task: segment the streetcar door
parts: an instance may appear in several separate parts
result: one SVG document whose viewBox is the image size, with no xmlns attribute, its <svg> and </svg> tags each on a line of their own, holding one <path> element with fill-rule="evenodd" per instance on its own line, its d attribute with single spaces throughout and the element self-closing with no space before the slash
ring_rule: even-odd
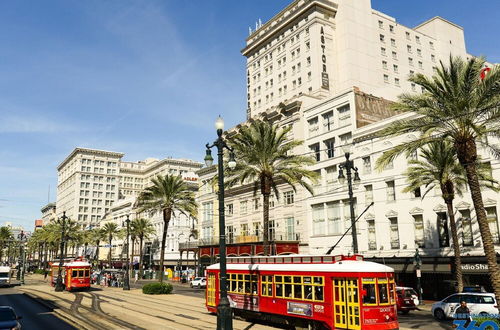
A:
<svg viewBox="0 0 500 330">
<path fill-rule="evenodd" d="M 353 329 L 360 329 L 360 307 L 359 296 L 358 279 L 342 278 L 333 278 L 334 319 L 336 328 Z"/>
</svg>

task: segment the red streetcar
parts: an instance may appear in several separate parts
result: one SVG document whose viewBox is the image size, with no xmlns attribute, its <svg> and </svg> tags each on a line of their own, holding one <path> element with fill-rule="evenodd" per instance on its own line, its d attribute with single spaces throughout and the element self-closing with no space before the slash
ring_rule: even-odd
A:
<svg viewBox="0 0 500 330">
<path fill-rule="evenodd" d="M 245 317 L 260 317 L 270 320 L 319 329 L 364 329 L 369 330 L 398 329 L 394 275 L 393 269 L 377 263 L 364 261 L 362 255 L 346 256 L 287 255 L 266 257 L 261 256 L 228 258 L 227 268 L 228 298 L 235 314 Z M 219 263 L 207 267 L 206 307 L 211 312 L 216 313 L 219 300 Z"/>
<path fill-rule="evenodd" d="M 61 274 L 64 286 L 68 292 L 74 289 L 86 288 L 90 288 L 90 282 L 91 264 L 86 261 L 82 258 L 76 258 L 78 259 L 64 261 L 63 266 L 61 270 Z M 51 264 L 51 285 L 55 286 L 57 280 L 59 268 L 59 262 L 56 261 Z"/>
</svg>

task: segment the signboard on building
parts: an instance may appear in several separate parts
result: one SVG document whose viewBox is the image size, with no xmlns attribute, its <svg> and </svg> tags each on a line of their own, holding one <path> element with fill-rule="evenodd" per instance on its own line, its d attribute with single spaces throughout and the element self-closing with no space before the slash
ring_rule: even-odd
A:
<svg viewBox="0 0 500 330">
<path fill-rule="evenodd" d="M 489 269 L 487 264 L 482 264 L 479 263 L 475 264 L 462 264 L 461 267 L 463 272 L 466 273 L 486 273 L 488 270 Z"/>
<path fill-rule="evenodd" d="M 374 123 L 386 118 L 391 117 L 399 113 L 390 108 L 391 102 L 382 98 L 376 97 L 372 95 L 366 94 L 358 90 L 355 90 L 356 123 L 358 128 L 365 126 L 369 124 Z"/>
</svg>

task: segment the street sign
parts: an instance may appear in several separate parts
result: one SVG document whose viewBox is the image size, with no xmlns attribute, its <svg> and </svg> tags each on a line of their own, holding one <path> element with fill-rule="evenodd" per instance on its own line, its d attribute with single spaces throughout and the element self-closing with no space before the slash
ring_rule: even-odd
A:
<svg viewBox="0 0 500 330">
<path fill-rule="evenodd" d="M 420 269 L 416 269 L 416 275 L 419 279 L 421 276 L 421 270 Z"/>
</svg>

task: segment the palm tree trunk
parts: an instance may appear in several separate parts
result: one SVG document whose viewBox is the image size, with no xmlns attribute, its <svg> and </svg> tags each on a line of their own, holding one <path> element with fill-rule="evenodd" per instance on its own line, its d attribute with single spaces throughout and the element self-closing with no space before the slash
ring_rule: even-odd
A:
<svg viewBox="0 0 500 330">
<path fill-rule="evenodd" d="M 263 176 L 261 180 L 261 193 L 263 196 L 263 235 L 264 255 L 266 256 L 270 255 L 269 232 L 269 199 L 271 191 L 271 184 L 270 180 L 267 176 Z"/>
<path fill-rule="evenodd" d="M 109 268 L 112 268 L 111 262 L 112 260 L 112 236 L 110 233 L 109 238 L 109 254 L 108 258 Z"/>
<path fill-rule="evenodd" d="M 164 227 L 163 229 L 162 238 L 160 260 L 160 275 L 159 279 L 161 284 L 163 281 L 164 273 L 163 268 L 164 260 L 164 256 L 166 241 L 166 236 L 170 219 L 171 219 L 171 209 L 164 209 L 163 212 Z"/>
<path fill-rule="evenodd" d="M 463 290 L 462 268 L 460 249 L 456 224 L 455 217 L 453 207 L 453 201 L 451 200 L 446 201 L 450 223 L 451 232 L 452 236 L 453 247 L 455 259 L 455 275 L 458 286 L 458 291 L 460 294 Z"/>
<path fill-rule="evenodd" d="M 143 268 L 143 236 L 140 236 L 139 240 L 140 242 L 140 247 L 139 245 L 140 250 L 139 252 L 140 256 L 139 265 L 139 278 L 143 279 L 142 278 Z"/>
<path fill-rule="evenodd" d="M 468 183 L 470 188 L 471 196 L 474 206 L 483 243 L 483 247 L 488 266 L 488 271 L 490 279 L 495 295 L 497 302 L 500 302 L 500 270 L 498 266 L 493 240 L 486 216 L 479 183 L 476 166 L 474 162 L 469 162 L 464 165 L 467 175 Z M 497 305 L 500 313 L 500 304 L 497 304 Z"/>
</svg>

